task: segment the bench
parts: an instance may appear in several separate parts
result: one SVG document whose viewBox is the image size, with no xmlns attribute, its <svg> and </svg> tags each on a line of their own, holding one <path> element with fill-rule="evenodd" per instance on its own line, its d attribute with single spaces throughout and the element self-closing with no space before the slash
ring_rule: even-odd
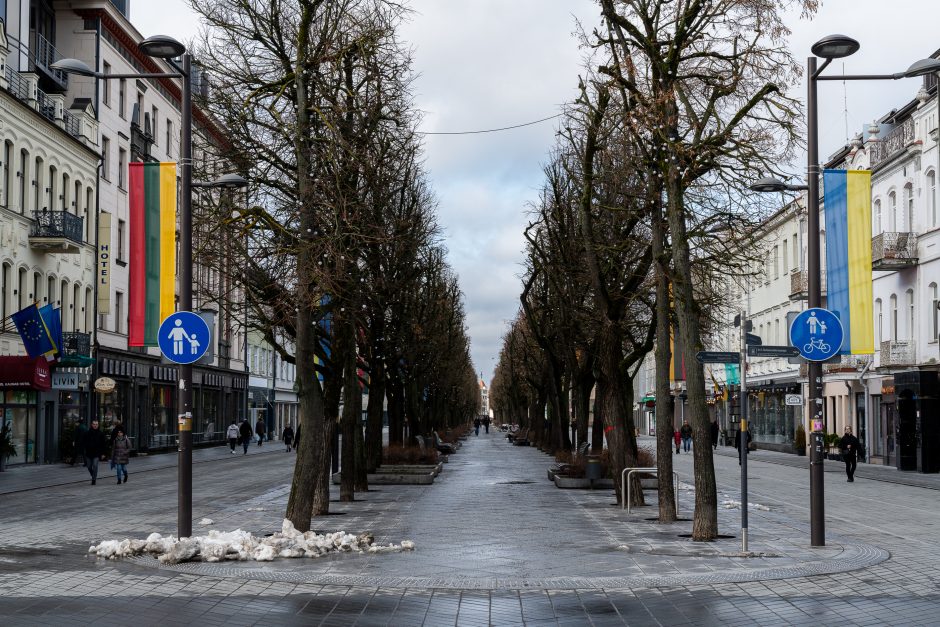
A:
<svg viewBox="0 0 940 627">
<path fill-rule="evenodd" d="M 512 440 L 513 445 L 518 446 L 529 446 L 530 442 L 528 438 L 530 430 L 531 429 L 527 428 L 517 433 Z"/>
<path fill-rule="evenodd" d="M 436 431 L 432 431 L 433 435 L 434 445 L 437 451 L 443 454 L 451 454 L 455 452 L 457 448 L 455 444 L 451 443 L 443 442 L 440 438 Z"/>
<path fill-rule="evenodd" d="M 559 474 L 566 475 L 571 468 L 571 464 L 561 462 L 557 462 L 552 465 L 549 471 L 550 478 L 553 478 L 554 474 Z M 576 452 L 576 457 L 581 457 L 586 455 L 591 443 L 585 442 L 577 447 Z"/>
</svg>

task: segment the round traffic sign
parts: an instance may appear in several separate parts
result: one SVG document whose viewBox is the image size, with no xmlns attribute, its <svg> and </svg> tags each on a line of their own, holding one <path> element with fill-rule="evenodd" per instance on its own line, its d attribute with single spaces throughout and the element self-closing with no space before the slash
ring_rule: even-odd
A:
<svg viewBox="0 0 940 627">
<path fill-rule="evenodd" d="M 795 317 L 790 327 L 789 334 L 792 345 L 799 350 L 801 357 L 811 361 L 825 361 L 840 353 L 844 336 L 844 332 L 841 322 L 833 312 L 822 308 L 811 308 L 802 312 Z"/>
<path fill-rule="evenodd" d="M 163 355 L 170 361 L 180 364 L 190 364 L 200 359 L 208 350 L 211 339 L 211 333 L 205 320 L 193 312 L 185 311 L 179 311 L 169 316 L 161 323 L 158 333 L 158 344 Z"/>
</svg>

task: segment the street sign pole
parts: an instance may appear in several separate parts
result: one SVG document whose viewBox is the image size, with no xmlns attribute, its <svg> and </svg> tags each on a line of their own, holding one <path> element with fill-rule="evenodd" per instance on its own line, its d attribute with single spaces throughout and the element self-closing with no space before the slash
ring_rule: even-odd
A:
<svg viewBox="0 0 940 627">
<path fill-rule="evenodd" d="M 747 468 L 748 446 L 746 435 L 747 428 L 747 355 L 748 351 L 746 325 L 747 315 L 746 310 L 741 311 L 741 320 L 740 387 L 740 411 L 739 454 L 741 470 L 741 530 L 742 552 L 748 553 L 748 513 Z"/>
</svg>

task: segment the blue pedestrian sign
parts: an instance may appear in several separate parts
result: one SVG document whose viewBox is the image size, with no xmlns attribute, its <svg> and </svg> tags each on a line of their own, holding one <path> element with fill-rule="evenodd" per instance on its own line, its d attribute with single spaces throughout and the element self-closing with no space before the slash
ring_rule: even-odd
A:
<svg viewBox="0 0 940 627">
<path fill-rule="evenodd" d="M 197 314 L 187 311 L 179 311 L 169 316 L 161 323 L 158 334 L 158 344 L 162 353 L 169 361 L 179 364 L 191 364 L 200 359 L 208 350 L 211 340 L 210 330 L 206 322 Z"/>
<path fill-rule="evenodd" d="M 791 343 L 805 359 L 818 362 L 825 361 L 839 354 L 842 346 L 844 335 L 842 324 L 833 312 L 822 308 L 810 308 L 800 313 L 794 318 L 789 331 Z"/>
</svg>

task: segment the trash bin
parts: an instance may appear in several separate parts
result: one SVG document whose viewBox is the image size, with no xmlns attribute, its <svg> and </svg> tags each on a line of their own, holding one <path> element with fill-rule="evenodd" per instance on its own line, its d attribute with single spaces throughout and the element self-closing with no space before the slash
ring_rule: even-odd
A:
<svg viewBox="0 0 940 627">
<path fill-rule="evenodd" d="M 585 477 L 590 480 L 591 487 L 593 489 L 594 481 L 603 478 L 600 456 L 594 455 L 588 455 L 586 464 Z"/>
</svg>

